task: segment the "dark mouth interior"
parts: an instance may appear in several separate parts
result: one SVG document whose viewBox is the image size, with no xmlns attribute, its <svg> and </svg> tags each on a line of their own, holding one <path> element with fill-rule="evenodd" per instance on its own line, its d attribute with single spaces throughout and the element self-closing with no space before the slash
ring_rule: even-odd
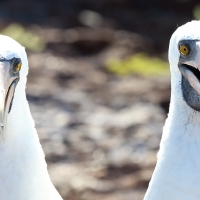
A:
<svg viewBox="0 0 200 200">
<path fill-rule="evenodd" d="M 193 73 L 198 79 L 200 82 L 200 71 L 192 66 L 188 65 L 185 64 L 185 65 L 189 70 L 193 72 Z"/>
<path fill-rule="evenodd" d="M 7 105 L 8 97 L 10 90 L 10 88 L 12 84 L 11 84 L 8 89 L 5 100 L 4 109 L 4 113 L 6 108 Z M 10 111 L 10 108 L 9 109 Z"/>
<path fill-rule="evenodd" d="M 5 111 L 7 105 L 8 97 L 10 90 L 11 86 L 14 84 L 16 84 L 16 80 L 18 83 L 18 79 L 15 79 L 11 84 L 8 89 L 5 100 L 4 111 Z M 12 97 L 11 103 L 10 101 L 9 109 L 8 114 L 11 110 L 13 101 L 14 94 Z"/>
</svg>

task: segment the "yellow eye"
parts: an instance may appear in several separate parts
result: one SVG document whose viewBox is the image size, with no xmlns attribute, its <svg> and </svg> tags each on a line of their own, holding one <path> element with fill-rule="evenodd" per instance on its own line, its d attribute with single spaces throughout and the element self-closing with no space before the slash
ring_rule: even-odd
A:
<svg viewBox="0 0 200 200">
<path fill-rule="evenodd" d="M 189 54 L 189 48 L 188 47 L 184 45 L 180 45 L 179 50 L 182 55 L 184 55 L 184 56 Z"/>
<path fill-rule="evenodd" d="M 16 68 L 15 66 L 16 71 L 20 71 L 22 64 L 23 63 L 18 63 L 20 64 L 17 64 Z"/>
</svg>

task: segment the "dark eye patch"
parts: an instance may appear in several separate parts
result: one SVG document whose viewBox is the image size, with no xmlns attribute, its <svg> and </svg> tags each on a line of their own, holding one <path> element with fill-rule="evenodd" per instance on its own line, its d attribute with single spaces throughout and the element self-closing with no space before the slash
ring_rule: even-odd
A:
<svg viewBox="0 0 200 200">
<path fill-rule="evenodd" d="M 16 70 L 16 66 L 21 63 L 21 59 L 19 58 L 13 58 L 9 61 L 11 66 L 10 68 L 10 72 L 11 74 L 15 74 L 20 73 L 18 72 L 20 71 Z"/>
</svg>

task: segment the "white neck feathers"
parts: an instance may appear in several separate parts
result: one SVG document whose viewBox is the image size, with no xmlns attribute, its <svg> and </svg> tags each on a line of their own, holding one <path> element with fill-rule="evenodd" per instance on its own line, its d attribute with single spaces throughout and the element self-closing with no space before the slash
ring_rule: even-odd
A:
<svg viewBox="0 0 200 200">
<path fill-rule="evenodd" d="M 199 188 L 200 184 L 200 119 L 200 113 L 194 110 L 187 105 L 183 99 L 181 91 L 181 86 L 180 82 L 173 82 L 173 75 L 172 78 L 172 91 L 170 109 L 169 114 L 163 129 L 163 134 L 158 155 L 158 161 L 147 192 L 144 199 L 147 200 L 175 200 L 179 199 L 184 200 L 195 200 L 200 199 L 200 192 Z"/>
<path fill-rule="evenodd" d="M 4 141 L 0 137 L 0 158 L 1 162 L 0 167 L 0 199 L 5 200 L 15 200 L 13 199 L 22 200 L 28 199 L 31 200 L 42 200 L 46 199 L 51 200 L 61 200 L 60 196 L 52 184 L 49 177 L 43 151 L 39 142 L 39 140 L 26 98 L 25 93 L 25 80 L 20 80 L 19 84 L 17 85 L 15 93 L 11 110 L 8 116 L 7 124 L 7 128 Z"/>
</svg>

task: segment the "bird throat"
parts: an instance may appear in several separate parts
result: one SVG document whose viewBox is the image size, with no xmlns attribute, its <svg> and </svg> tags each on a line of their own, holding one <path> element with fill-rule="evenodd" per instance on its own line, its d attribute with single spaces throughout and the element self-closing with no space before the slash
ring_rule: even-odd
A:
<svg viewBox="0 0 200 200">
<path fill-rule="evenodd" d="M 189 106 L 193 109 L 199 112 L 200 112 L 200 96 L 196 91 L 185 78 L 186 77 L 182 76 L 181 85 L 182 93 L 184 101 L 186 102 L 188 106 Z"/>
</svg>

